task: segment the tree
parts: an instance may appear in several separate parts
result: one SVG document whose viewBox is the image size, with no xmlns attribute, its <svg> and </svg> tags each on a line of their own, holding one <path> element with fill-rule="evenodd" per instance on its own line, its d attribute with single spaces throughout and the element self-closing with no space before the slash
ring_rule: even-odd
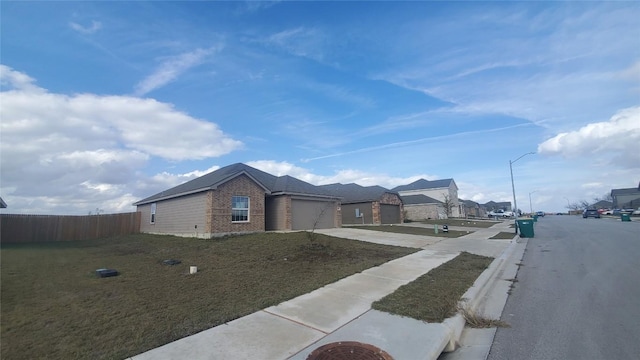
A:
<svg viewBox="0 0 640 360">
<path fill-rule="evenodd" d="M 574 202 L 572 203 L 567 205 L 566 208 L 573 211 L 577 211 L 581 209 L 581 204 L 578 202 Z"/>
<path fill-rule="evenodd" d="M 443 193 L 443 199 L 444 197 L 443 206 L 444 206 L 447 217 L 450 217 L 452 212 L 452 209 L 457 206 L 456 205 L 453 201 L 453 200 L 450 196 L 450 195 Z"/>
<path fill-rule="evenodd" d="M 315 232 L 315 231 L 320 223 L 320 222 L 324 216 L 325 213 L 331 208 L 333 208 L 334 204 L 333 202 L 326 202 L 324 206 L 318 211 L 316 213 L 311 231 L 307 231 L 306 233 L 308 238 L 311 243 L 314 243 L 316 239 Z"/>
</svg>

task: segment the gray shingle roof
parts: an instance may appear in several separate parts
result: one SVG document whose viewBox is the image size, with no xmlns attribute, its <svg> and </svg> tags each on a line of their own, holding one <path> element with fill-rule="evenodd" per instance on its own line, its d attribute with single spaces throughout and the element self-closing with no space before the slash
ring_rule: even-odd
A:
<svg viewBox="0 0 640 360">
<path fill-rule="evenodd" d="M 320 187 L 325 189 L 330 193 L 342 198 L 342 203 L 355 203 L 375 201 L 380 200 L 385 193 L 389 193 L 399 195 L 395 192 L 380 186 L 369 186 L 365 187 L 354 183 L 346 184 L 335 183 L 333 184 L 321 185 Z"/>
<path fill-rule="evenodd" d="M 140 205 L 160 200 L 177 197 L 217 188 L 220 185 L 236 177 L 244 174 L 250 177 L 265 189 L 265 193 L 270 194 L 298 194 L 331 197 L 330 193 L 319 187 L 305 182 L 287 175 L 278 177 L 254 168 L 242 163 L 236 163 L 221 168 L 197 178 L 156 194 L 134 203 L 134 205 Z"/>
<path fill-rule="evenodd" d="M 445 188 L 449 187 L 454 180 L 451 178 L 447 179 L 443 179 L 430 181 L 429 180 L 421 179 L 407 185 L 398 186 L 390 190 L 397 192 L 404 191 L 427 189 L 440 188 Z"/>
<path fill-rule="evenodd" d="M 416 195 L 401 196 L 402 201 L 405 205 L 428 204 L 442 204 L 443 202 L 425 195 L 420 194 Z"/>
<path fill-rule="evenodd" d="M 621 189 L 612 189 L 611 191 L 611 195 L 613 196 L 626 195 L 640 194 L 640 188 L 625 188 Z"/>
</svg>

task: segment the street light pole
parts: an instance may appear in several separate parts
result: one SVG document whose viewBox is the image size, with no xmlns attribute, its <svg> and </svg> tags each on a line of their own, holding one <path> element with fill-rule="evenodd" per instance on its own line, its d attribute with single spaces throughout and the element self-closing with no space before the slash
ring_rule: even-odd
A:
<svg viewBox="0 0 640 360">
<path fill-rule="evenodd" d="M 517 227 L 518 211 L 516 198 L 515 189 L 513 175 L 512 164 L 514 163 L 526 155 L 535 154 L 534 152 L 529 152 L 522 155 L 513 161 L 509 160 L 510 170 L 512 188 L 514 204 L 515 209 L 514 210 L 514 214 L 515 220 L 514 218 L 514 223 L 516 230 L 516 234 L 518 231 Z"/>
<path fill-rule="evenodd" d="M 532 194 L 536 192 L 537 192 L 537 190 L 529 193 L 530 209 L 530 213 L 533 214 L 532 206 L 531 195 Z"/>
</svg>

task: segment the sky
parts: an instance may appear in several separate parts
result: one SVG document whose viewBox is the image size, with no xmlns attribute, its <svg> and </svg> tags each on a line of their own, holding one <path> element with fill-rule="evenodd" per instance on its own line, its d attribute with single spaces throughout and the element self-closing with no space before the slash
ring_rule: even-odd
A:
<svg viewBox="0 0 640 360">
<path fill-rule="evenodd" d="M 640 21 L 640 2 L 481 2 L 360 1 L 352 2 L 304 1 L 249 2 L 159 1 L 25 2 L 1 1 L 0 6 L 0 195 L 9 206 L 2 213 L 79 215 L 135 211 L 134 202 L 227 165 L 242 162 L 275 175 L 290 175 L 316 185 L 340 182 L 391 188 L 421 179 L 455 179 L 461 199 L 479 202 L 512 201 L 511 164 L 518 207 L 524 211 L 566 212 L 567 204 L 604 197 L 614 188 L 636 187 L 640 181 Z"/>
</svg>

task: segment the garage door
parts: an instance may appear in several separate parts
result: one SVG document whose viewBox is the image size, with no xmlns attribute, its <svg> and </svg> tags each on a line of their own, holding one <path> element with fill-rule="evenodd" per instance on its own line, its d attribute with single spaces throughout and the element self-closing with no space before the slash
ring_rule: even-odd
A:
<svg viewBox="0 0 640 360">
<path fill-rule="evenodd" d="M 400 223 L 400 206 L 398 205 L 381 204 L 380 211 L 381 209 L 381 220 L 382 224 L 395 224 Z"/>
<path fill-rule="evenodd" d="M 314 222 L 318 221 L 315 228 L 318 229 L 335 227 L 334 222 L 334 206 L 333 202 L 328 202 L 296 199 L 292 199 L 291 205 L 292 219 L 292 230 L 310 230 L 314 228 Z"/>
</svg>

